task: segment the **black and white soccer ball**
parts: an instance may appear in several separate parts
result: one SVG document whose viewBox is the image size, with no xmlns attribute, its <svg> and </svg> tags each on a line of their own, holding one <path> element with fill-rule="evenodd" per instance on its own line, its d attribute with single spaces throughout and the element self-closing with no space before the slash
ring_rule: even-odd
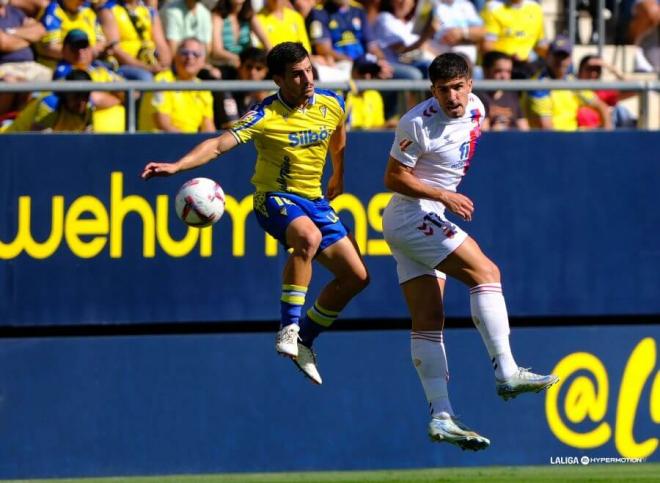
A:
<svg viewBox="0 0 660 483">
<path fill-rule="evenodd" d="M 214 224 L 221 218 L 225 210 L 225 198 L 224 191 L 218 183 L 208 178 L 198 177 L 185 182 L 178 191 L 175 198 L 175 208 L 177 215 L 183 222 L 189 226 L 201 228 Z"/>
</svg>

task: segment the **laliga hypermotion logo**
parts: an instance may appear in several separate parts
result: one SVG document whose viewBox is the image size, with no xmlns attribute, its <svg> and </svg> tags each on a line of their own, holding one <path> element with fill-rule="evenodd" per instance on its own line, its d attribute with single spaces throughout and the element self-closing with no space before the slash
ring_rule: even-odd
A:
<svg viewBox="0 0 660 483">
<path fill-rule="evenodd" d="M 647 458 L 657 450 L 659 442 L 658 437 L 636 440 L 635 422 L 649 417 L 653 423 L 660 424 L 660 371 L 656 366 L 656 341 L 649 337 L 640 341 L 630 355 L 622 376 L 615 413 L 606 420 L 610 390 L 607 370 L 599 358 L 587 352 L 572 353 L 561 360 L 552 372 L 560 378 L 560 382 L 548 390 L 546 398 L 546 415 L 550 429 L 559 440 L 568 445 L 580 449 L 591 449 L 600 447 L 611 439 L 613 430 L 615 447 L 621 456 L 629 458 Z M 641 404 L 643 394 L 650 394 L 647 405 Z"/>
</svg>

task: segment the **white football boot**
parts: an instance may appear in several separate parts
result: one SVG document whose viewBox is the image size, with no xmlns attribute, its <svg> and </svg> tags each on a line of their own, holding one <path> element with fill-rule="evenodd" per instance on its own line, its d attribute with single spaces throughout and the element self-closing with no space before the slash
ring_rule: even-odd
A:
<svg viewBox="0 0 660 483">
<path fill-rule="evenodd" d="M 293 358 L 298 357 L 298 340 L 299 338 L 298 333 L 300 329 L 298 324 L 289 324 L 278 331 L 276 338 L 276 342 L 275 347 L 278 354 Z"/>
<path fill-rule="evenodd" d="M 433 416 L 428 426 L 428 435 L 433 441 L 440 442 L 446 442 L 457 446 L 464 450 L 471 450 L 476 451 L 486 449 L 490 444 L 490 440 L 480 435 L 463 424 L 456 416 L 452 416 L 445 412 L 442 412 Z"/>
<path fill-rule="evenodd" d="M 310 379 L 314 383 L 320 385 L 322 384 L 322 379 L 317 367 L 317 359 L 316 355 L 311 349 L 300 342 L 298 342 L 298 356 L 293 361 L 305 376 Z"/>
<path fill-rule="evenodd" d="M 558 382 L 559 378 L 553 374 L 547 375 L 541 375 L 530 372 L 529 368 L 523 368 L 519 367 L 517 372 L 513 375 L 505 379 L 496 379 L 496 388 L 497 394 L 505 400 L 505 401 L 514 398 L 520 394 L 528 392 L 533 392 L 537 393 L 548 388 Z"/>
</svg>

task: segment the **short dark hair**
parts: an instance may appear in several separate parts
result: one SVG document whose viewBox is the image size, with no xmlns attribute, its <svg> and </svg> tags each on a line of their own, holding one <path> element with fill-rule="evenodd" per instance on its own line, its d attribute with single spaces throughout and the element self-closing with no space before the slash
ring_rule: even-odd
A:
<svg viewBox="0 0 660 483">
<path fill-rule="evenodd" d="M 513 58 L 509 55 L 503 52 L 493 50 L 495 51 L 490 51 L 484 54 L 482 60 L 482 66 L 484 70 L 493 68 L 496 63 L 501 60 L 506 60 L 513 61 Z"/>
<path fill-rule="evenodd" d="M 230 0 L 219 0 L 211 12 L 216 13 L 223 19 L 226 19 L 229 15 L 231 11 L 231 5 Z M 249 22 L 253 18 L 254 14 L 252 3 L 249 0 L 244 2 L 244 3 L 237 15 L 239 21 Z"/>
<path fill-rule="evenodd" d="M 278 75 L 283 76 L 288 65 L 300 62 L 310 55 L 300 42 L 284 42 L 275 46 L 267 55 L 267 66 L 271 75 Z"/>
<path fill-rule="evenodd" d="M 578 74 L 585 66 L 585 65 L 593 59 L 597 59 L 601 58 L 597 55 L 591 54 L 586 54 L 588 55 L 584 55 L 580 61 L 578 69 Z"/>
<path fill-rule="evenodd" d="M 471 78 L 471 67 L 469 62 L 465 56 L 453 52 L 450 52 L 439 55 L 434 59 L 429 67 L 429 77 L 433 85 L 437 80 L 446 81 L 462 77 L 469 79 Z"/>
<path fill-rule="evenodd" d="M 72 69 L 65 77 L 65 81 L 90 81 L 92 80 L 90 75 L 87 71 L 79 69 Z"/>
<path fill-rule="evenodd" d="M 265 50 L 257 47 L 249 46 L 240 52 L 239 56 L 241 65 L 250 60 L 256 63 L 260 63 L 266 65 L 267 54 Z"/>
</svg>

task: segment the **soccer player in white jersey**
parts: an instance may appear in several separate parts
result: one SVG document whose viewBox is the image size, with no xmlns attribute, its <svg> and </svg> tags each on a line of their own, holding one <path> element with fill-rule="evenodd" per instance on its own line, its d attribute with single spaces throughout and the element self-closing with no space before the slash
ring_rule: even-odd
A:
<svg viewBox="0 0 660 483">
<path fill-rule="evenodd" d="M 457 186 L 468 169 L 476 147 L 484 114 L 483 103 L 471 92 L 472 84 L 470 68 L 464 57 L 453 52 L 437 56 L 429 68 L 432 97 L 416 106 L 403 116 L 397 128 L 385 175 L 385 185 L 395 193 L 383 214 L 384 235 L 396 260 L 399 282 L 412 317 L 411 356 L 431 409 L 432 417 L 428 428 L 429 436 L 435 441 L 452 443 L 464 449 L 478 450 L 488 448 L 490 441 L 467 427 L 455 417 L 448 394 L 449 375 L 443 337 L 444 315 L 442 298 L 447 274 L 469 286 L 472 318 L 485 344 L 495 371 L 497 393 L 506 400 L 525 392 L 538 392 L 558 382 L 555 375 L 538 375 L 519 367 L 513 357 L 509 343 L 509 321 L 501 287 L 498 267 L 485 256 L 475 241 L 460 228 L 445 217 L 445 209 L 470 222 L 475 207 L 469 198 L 456 192 Z"/>
</svg>

